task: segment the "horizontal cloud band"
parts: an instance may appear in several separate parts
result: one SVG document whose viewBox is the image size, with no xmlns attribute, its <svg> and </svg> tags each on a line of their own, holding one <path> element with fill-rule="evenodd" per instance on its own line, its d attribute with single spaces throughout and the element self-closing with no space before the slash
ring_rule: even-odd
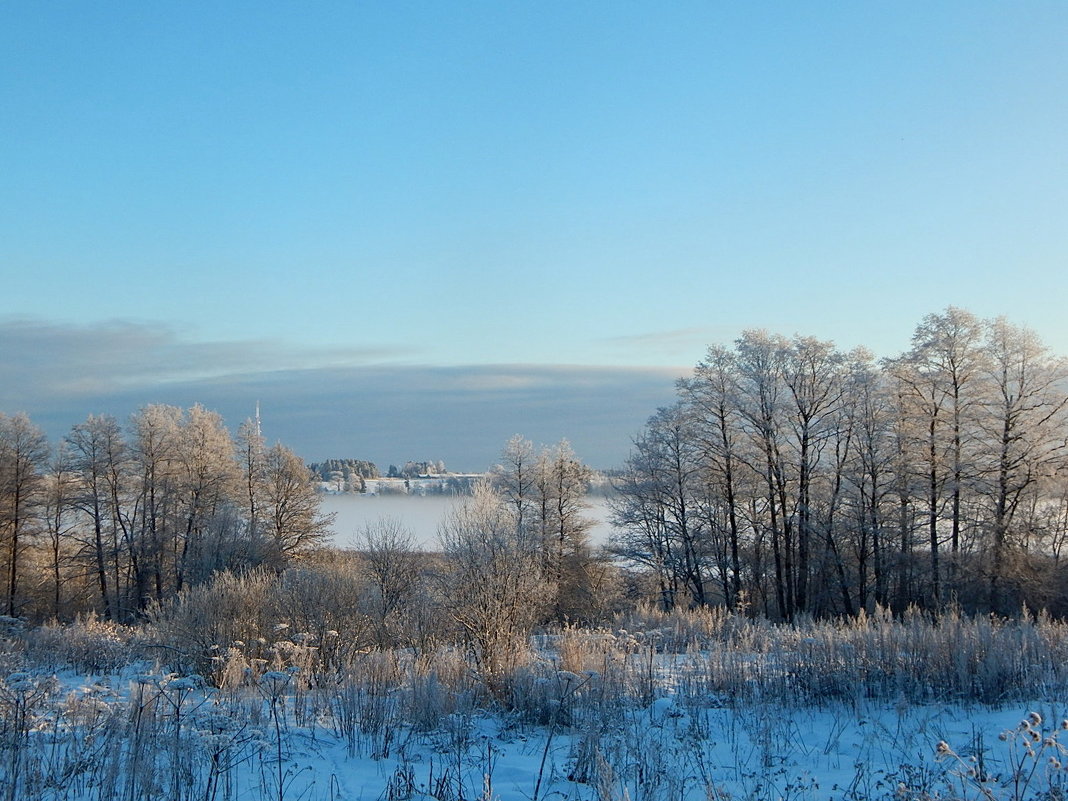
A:
<svg viewBox="0 0 1068 801">
<path fill-rule="evenodd" d="M 382 349 L 309 349 L 300 351 L 267 342 L 196 343 L 185 341 L 171 330 L 140 323 L 118 322 L 92 327 L 73 327 L 23 320 L 0 321 L 0 411 L 25 411 L 55 439 L 90 413 L 110 413 L 121 419 L 145 404 L 160 403 L 188 406 L 198 402 L 221 413 L 234 428 L 260 404 L 267 437 L 285 442 L 310 461 L 333 457 L 368 458 L 383 465 L 413 459 L 443 459 L 451 469 L 482 470 L 495 461 L 504 442 L 515 432 L 545 444 L 567 437 L 580 457 L 597 468 L 619 466 L 628 451 L 630 438 L 657 406 L 672 402 L 674 380 L 684 369 L 556 365 L 481 365 L 435 366 L 383 363 L 402 354 Z"/>
</svg>

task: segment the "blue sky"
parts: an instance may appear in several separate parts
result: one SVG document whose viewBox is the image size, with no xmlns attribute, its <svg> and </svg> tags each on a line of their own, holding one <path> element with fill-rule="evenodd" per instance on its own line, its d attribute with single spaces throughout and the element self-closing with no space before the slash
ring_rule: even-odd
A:
<svg viewBox="0 0 1068 801">
<path fill-rule="evenodd" d="M 102 3 L 9 3 L 0 8 L 0 367 L 0 410 L 23 410 L 59 433 L 91 412 L 127 413 L 145 402 L 200 402 L 242 416 L 260 392 L 274 434 L 309 457 L 436 458 L 478 470 L 517 431 L 545 442 L 568 436 L 586 459 L 604 467 L 623 460 L 629 438 L 710 343 L 729 342 L 747 327 L 811 334 L 895 356 L 923 315 L 952 304 L 1033 327 L 1056 352 L 1068 353 L 1068 55 L 1068 5 L 1061 2 L 669 3 Z"/>
</svg>

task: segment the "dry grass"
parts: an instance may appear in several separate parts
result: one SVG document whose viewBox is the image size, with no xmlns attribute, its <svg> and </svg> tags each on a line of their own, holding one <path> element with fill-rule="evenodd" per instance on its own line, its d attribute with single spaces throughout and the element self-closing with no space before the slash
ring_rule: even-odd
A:
<svg viewBox="0 0 1068 801">
<path fill-rule="evenodd" d="M 471 648 L 460 642 L 415 648 L 377 648 L 366 637 L 365 620 L 331 602 L 340 587 L 358 595 L 357 577 L 340 570 L 322 575 L 221 577 L 136 629 L 91 620 L 34 629 L 6 625 L 0 659 L 0 784 L 11 798 L 235 800 L 253 775 L 263 796 L 282 799 L 297 792 L 297 777 L 286 773 L 288 733 L 328 726 L 352 756 L 400 760 L 389 792 L 402 793 L 413 773 L 407 758 L 415 743 L 430 743 L 452 761 L 436 778 L 442 792 L 476 797 L 478 788 L 463 784 L 463 765 L 480 757 L 475 720 L 488 712 L 514 731 L 548 739 L 569 736 L 571 776 L 597 798 L 642 798 L 727 797 L 713 783 L 699 744 L 713 738 L 715 712 L 732 709 L 745 730 L 737 742 L 736 781 L 752 781 L 754 799 L 788 791 L 798 798 L 816 797 L 812 788 L 776 783 L 779 709 L 853 709 L 872 699 L 904 708 L 937 701 L 990 704 L 1063 698 L 1068 685 L 1068 625 L 1045 617 L 1013 620 L 913 614 L 778 625 L 717 610 L 666 613 L 641 608 L 609 628 L 570 627 L 536 636 L 490 684 Z M 71 694 L 51 679 L 51 670 L 67 668 L 90 673 L 115 672 L 132 657 L 151 660 L 120 697 L 100 688 Z M 667 767 L 686 764 L 685 782 Z M 707 773 L 707 787 L 693 783 Z"/>
</svg>

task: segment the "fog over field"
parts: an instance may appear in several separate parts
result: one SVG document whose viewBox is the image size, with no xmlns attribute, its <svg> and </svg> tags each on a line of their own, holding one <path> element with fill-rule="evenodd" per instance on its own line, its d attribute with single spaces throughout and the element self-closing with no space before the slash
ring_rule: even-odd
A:
<svg viewBox="0 0 1068 801">
<path fill-rule="evenodd" d="M 464 501 L 463 496 L 447 495 L 414 496 L 406 495 L 386 495 L 370 497 L 351 494 L 327 494 L 321 500 L 323 513 L 336 515 L 331 525 L 331 542 L 338 547 L 359 547 L 359 534 L 383 518 L 396 520 L 412 533 L 415 541 L 420 547 L 433 550 L 439 547 L 438 530 L 446 515 Z M 611 530 L 609 501 L 603 496 L 592 496 L 586 499 L 587 505 L 582 514 L 594 523 L 589 532 L 591 541 L 598 546 L 607 542 Z"/>
</svg>

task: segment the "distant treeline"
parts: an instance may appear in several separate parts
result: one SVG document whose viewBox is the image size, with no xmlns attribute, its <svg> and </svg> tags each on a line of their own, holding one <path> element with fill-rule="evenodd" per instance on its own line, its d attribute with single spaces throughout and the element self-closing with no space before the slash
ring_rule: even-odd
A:
<svg viewBox="0 0 1068 801">
<path fill-rule="evenodd" d="M 413 478 L 388 477 L 367 483 L 366 492 L 370 494 L 385 495 L 471 495 L 477 485 L 485 480 L 487 474 L 447 474 L 436 476 L 421 476 Z"/>
<path fill-rule="evenodd" d="M 355 459 L 328 459 L 323 462 L 310 464 L 309 469 L 321 481 L 336 484 L 339 491 L 363 492 L 366 488 L 365 479 L 380 479 L 380 473 L 377 467 L 373 462 Z"/>
<path fill-rule="evenodd" d="M 382 475 L 376 464 L 369 461 L 354 459 L 328 459 L 323 462 L 310 464 L 309 468 L 319 480 L 330 485 L 335 492 L 368 492 L 367 481 L 381 479 Z M 391 463 L 384 478 L 391 479 L 406 479 L 431 478 L 450 479 L 454 478 L 448 471 L 443 460 L 435 461 L 407 461 L 400 467 Z M 469 489 L 469 482 L 459 482 L 458 486 L 465 490 Z"/>
</svg>

